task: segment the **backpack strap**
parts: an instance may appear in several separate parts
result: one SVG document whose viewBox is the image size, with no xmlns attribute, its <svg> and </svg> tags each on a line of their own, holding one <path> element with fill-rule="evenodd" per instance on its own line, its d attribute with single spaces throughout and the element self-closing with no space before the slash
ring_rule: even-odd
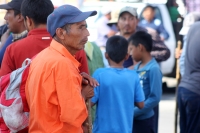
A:
<svg viewBox="0 0 200 133">
<path fill-rule="evenodd" d="M 32 60 L 28 58 L 24 60 L 22 64 L 22 68 L 23 67 L 27 65 L 30 65 L 31 61 Z"/>
</svg>

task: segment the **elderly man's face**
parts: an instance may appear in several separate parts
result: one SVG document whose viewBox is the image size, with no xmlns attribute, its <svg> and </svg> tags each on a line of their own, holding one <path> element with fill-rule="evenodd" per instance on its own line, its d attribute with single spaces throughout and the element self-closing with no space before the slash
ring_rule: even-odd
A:
<svg viewBox="0 0 200 133">
<path fill-rule="evenodd" d="M 134 16 L 127 12 L 123 12 L 125 13 L 122 13 L 118 21 L 118 27 L 122 35 L 125 34 L 130 34 L 134 33 L 137 25 L 137 20 Z"/>
<path fill-rule="evenodd" d="M 82 49 L 84 49 L 84 47 L 88 40 L 88 36 L 90 35 L 87 29 L 87 26 L 86 21 L 81 21 L 83 22 L 79 22 L 71 25 L 70 28 L 70 29 L 69 33 L 65 32 L 64 34 L 65 38 L 64 41 L 63 39 L 65 47 L 67 47 L 67 49 L 72 51 L 73 53 L 78 51 Z"/>
</svg>

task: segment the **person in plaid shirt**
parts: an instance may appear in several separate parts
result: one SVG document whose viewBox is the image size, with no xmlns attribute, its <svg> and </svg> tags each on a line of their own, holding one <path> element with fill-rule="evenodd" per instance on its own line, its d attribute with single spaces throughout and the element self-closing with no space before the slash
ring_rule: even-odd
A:
<svg viewBox="0 0 200 133">
<path fill-rule="evenodd" d="M 198 0 L 183 0 L 183 2 L 186 8 L 187 12 L 187 13 L 194 12 L 200 12 L 200 1 Z"/>
</svg>

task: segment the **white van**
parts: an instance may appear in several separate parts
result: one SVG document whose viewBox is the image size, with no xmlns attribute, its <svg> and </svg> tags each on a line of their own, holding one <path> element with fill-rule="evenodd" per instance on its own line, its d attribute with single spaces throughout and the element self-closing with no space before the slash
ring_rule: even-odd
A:
<svg viewBox="0 0 200 133">
<path fill-rule="evenodd" d="M 142 9 L 148 4 L 146 3 L 139 2 L 135 3 L 132 2 L 141 1 L 139 0 L 124 0 L 127 1 L 131 1 L 129 2 L 117 2 L 118 1 L 124 1 L 122 0 L 116 0 L 116 2 L 111 2 L 107 1 L 89 2 L 84 2 L 81 8 L 82 11 L 96 10 L 98 13 L 95 17 L 91 17 L 87 19 L 88 29 L 90 33 L 89 40 L 90 41 L 95 41 L 97 37 L 95 25 L 95 23 L 100 16 L 101 16 L 100 11 L 103 6 L 107 6 L 112 8 L 113 9 L 120 9 L 126 6 L 131 6 L 137 9 L 138 15 L 139 16 L 141 16 L 141 12 L 144 10 Z M 175 66 L 175 57 L 174 55 L 176 46 L 176 42 L 175 35 L 173 29 L 173 28 L 169 14 L 167 8 L 165 4 L 154 4 L 152 5 L 156 7 L 156 17 L 161 20 L 165 28 L 169 34 L 169 39 L 165 41 L 165 43 L 168 47 L 170 50 L 171 54 L 169 59 L 161 63 L 161 70 L 163 74 L 163 75 L 167 75 L 173 72 L 173 70 Z"/>
</svg>

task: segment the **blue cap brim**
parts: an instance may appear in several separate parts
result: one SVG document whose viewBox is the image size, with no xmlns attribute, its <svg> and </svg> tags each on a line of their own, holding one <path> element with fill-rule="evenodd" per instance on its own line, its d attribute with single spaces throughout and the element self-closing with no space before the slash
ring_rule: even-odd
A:
<svg viewBox="0 0 200 133">
<path fill-rule="evenodd" d="M 80 13 L 80 14 L 70 21 L 67 23 L 75 23 L 83 21 L 87 19 L 88 17 L 93 16 L 97 14 L 97 11 L 87 11 L 89 12 L 84 12 Z"/>
</svg>

